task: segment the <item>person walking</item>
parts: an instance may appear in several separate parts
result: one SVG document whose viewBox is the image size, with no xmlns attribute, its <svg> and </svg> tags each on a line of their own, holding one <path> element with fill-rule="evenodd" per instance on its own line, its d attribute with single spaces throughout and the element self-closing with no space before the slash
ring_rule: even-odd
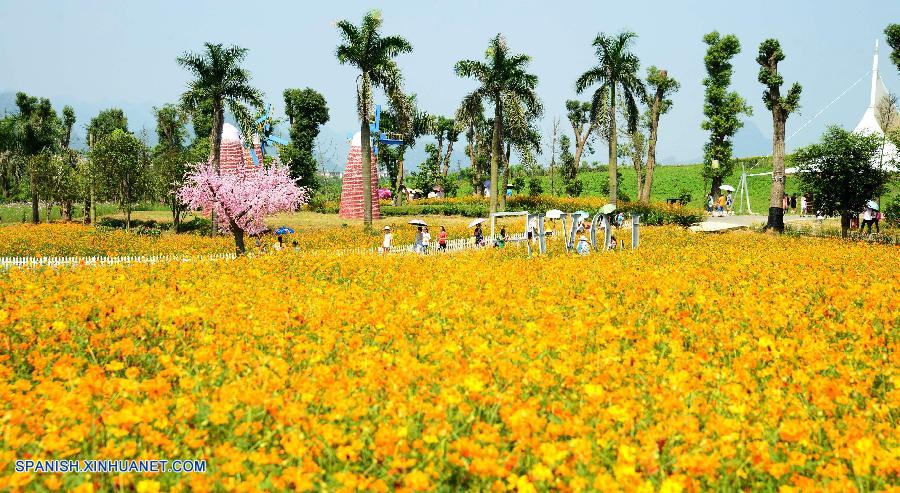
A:
<svg viewBox="0 0 900 493">
<path fill-rule="evenodd" d="M 447 245 L 447 234 L 446 230 L 444 226 L 440 226 L 439 239 L 439 249 L 443 251 L 446 251 Z"/>
<path fill-rule="evenodd" d="M 808 207 L 806 195 L 802 195 L 800 199 L 800 213 L 801 217 L 806 215 L 807 213 L 807 207 Z"/>
<path fill-rule="evenodd" d="M 733 214 L 733 195 L 731 191 L 728 191 L 726 198 L 726 210 L 728 214 Z"/>
<path fill-rule="evenodd" d="M 476 246 L 482 246 L 484 241 L 483 232 L 480 224 L 477 224 L 473 232 L 473 238 L 474 236 Z"/>
<path fill-rule="evenodd" d="M 430 243 L 431 236 L 427 226 L 423 228 L 422 239 L 422 254 L 427 253 Z"/>
<path fill-rule="evenodd" d="M 417 253 L 421 252 L 422 248 L 423 240 L 423 229 L 422 225 L 417 227 L 417 232 L 415 237 L 414 250 Z"/>
<path fill-rule="evenodd" d="M 707 193 L 706 198 L 706 212 L 711 215 L 713 214 L 714 200 L 713 196 L 711 193 Z"/>
<path fill-rule="evenodd" d="M 273 244 L 273 248 L 277 251 L 281 251 L 283 248 L 283 239 L 281 235 L 277 236 L 277 241 Z"/>
<path fill-rule="evenodd" d="M 717 210 L 719 214 L 719 216 L 724 216 L 725 207 L 726 203 L 726 199 L 725 195 L 719 195 L 718 200 L 718 206 Z"/>
<path fill-rule="evenodd" d="M 872 212 L 872 208 L 866 207 L 863 213 L 862 218 L 862 222 L 859 227 L 859 232 L 862 234 L 864 228 L 868 227 L 867 233 L 871 234 L 872 225 L 874 221 L 874 218 Z"/>
<path fill-rule="evenodd" d="M 383 228 L 384 232 L 384 236 L 382 246 L 382 254 L 386 254 L 390 252 L 392 248 L 392 244 L 393 238 L 390 226 L 386 226 Z"/>
<path fill-rule="evenodd" d="M 879 209 L 874 211 L 873 221 L 876 231 L 876 233 L 880 234 L 880 230 L 879 223 L 882 217 L 882 214 Z"/>
<path fill-rule="evenodd" d="M 782 202 L 783 214 L 787 214 L 789 206 L 789 200 L 787 195 L 785 193 L 782 198 Z"/>
<path fill-rule="evenodd" d="M 791 210 L 795 215 L 797 212 L 797 196 L 796 194 L 792 194 L 790 198 L 789 205 L 789 206 Z"/>
</svg>

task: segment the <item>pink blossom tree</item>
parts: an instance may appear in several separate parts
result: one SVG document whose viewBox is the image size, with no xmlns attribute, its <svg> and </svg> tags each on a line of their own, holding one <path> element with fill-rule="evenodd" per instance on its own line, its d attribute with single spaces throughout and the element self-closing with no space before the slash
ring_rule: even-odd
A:
<svg viewBox="0 0 900 493">
<path fill-rule="evenodd" d="M 245 252 L 244 234 L 256 234 L 265 230 L 264 218 L 275 213 L 295 211 L 301 204 L 306 204 L 308 196 L 307 190 L 298 186 L 290 176 L 287 167 L 280 165 L 262 166 L 243 169 L 236 173 L 219 174 L 209 163 L 198 163 L 186 178 L 184 186 L 178 190 L 178 197 L 184 204 L 193 209 L 202 209 L 206 214 L 213 210 L 220 220 L 219 225 L 221 232 L 230 232 L 234 237 L 236 250 L 239 255 Z"/>
</svg>

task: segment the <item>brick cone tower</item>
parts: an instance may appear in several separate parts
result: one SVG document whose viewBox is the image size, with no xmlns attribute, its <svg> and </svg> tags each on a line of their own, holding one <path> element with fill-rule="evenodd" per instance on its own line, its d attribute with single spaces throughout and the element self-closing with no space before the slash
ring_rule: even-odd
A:
<svg viewBox="0 0 900 493">
<path fill-rule="evenodd" d="M 358 131 L 352 139 L 342 182 L 342 187 L 339 216 L 351 219 L 364 219 L 363 202 L 362 160 L 361 149 L 361 135 Z M 372 193 L 372 216 L 375 220 L 380 218 L 380 205 L 377 192 L 378 188 L 378 176 L 376 159 L 373 154 L 371 159 L 372 167 L 371 177 Z"/>
<path fill-rule="evenodd" d="M 229 123 L 223 125 L 220 153 L 220 162 L 219 169 L 221 174 L 237 174 L 242 173 L 247 169 L 254 167 L 252 159 L 250 155 L 250 150 L 243 146 L 238 129 Z M 257 139 L 254 139 L 254 147 L 253 152 L 257 153 L 257 157 L 262 163 L 262 153 Z"/>
</svg>

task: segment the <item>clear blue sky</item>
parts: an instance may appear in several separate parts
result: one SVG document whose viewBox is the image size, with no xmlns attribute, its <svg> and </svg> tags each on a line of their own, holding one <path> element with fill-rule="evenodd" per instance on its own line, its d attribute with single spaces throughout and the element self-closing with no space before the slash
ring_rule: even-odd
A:
<svg viewBox="0 0 900 493">
<path fill-rule="evenodd" d="M 144 1 L 140 2 L 88 1 L 0 0 L 0 93 L 19 90 L 51 98 L 57 106 L 67 103 L 93 110 L 112 105 L 126 108 L 134 126 L 150 125 L 150 107 L 176 101 L 189 76 L 174 60 L 185 50 L 199 50 L 205 41 L 233 43 L 251 49 L 246 64 L 256 84 L 279 111 L 283 106 L 281 92 L 288 87 L 311 87 L 325 94 L 332 116 L 325 133 L 339 140 L 359 126 L 355 121 L 355 73 L 351 67 L 339 65 L 333 54 L 339 39 L 333 22 L 345 18 L 358 23 L 364 12 L 377 5 L 384 12 L 386 34 L 401 34 L 413 44 L 414 52 L 397 59 L 406 77 L 406 89 L 417 94 L 422 107 L 432 113 L 452 114 L 460 99 L 474 84 L 453 74 L 453 63 L 462 58 L 481 58 L 489 38 L 502 31 L 513 50 L 533 56 L 531 68 L 540 78 L 538 90 L 547 111 L 541 126 L 548 135 L 553 117 L 561 117 L 563 129 L 571 132 L 565 121 L 564 100 L 574 97 L 574 79 L 594 63 L 592 40 L 598 32 L 614 33 L 627 28 L 640 35 L 634 47 L 644 69 L 651 64 L 664 68 L 682 83 L 672 111 L 661 123 L 659 155 L 665 162 L 684 162 L 701 157 L 705 134 L 699 127 L 702 118 L 704 33 L 714 29 L 739 36 L 744 51 L 736 58 L 734 87 L 753 104 L 755 112 L 737 140 L 736 148 L 750 152 L 768 149 L 772 120 L 760 101 L 762 87 L 757 81 L 756 50 L 766 37 L 778 37 L 788 58 L 781 65 L 787 82 L 799 81 L 803 85 L 802 114 L 788 120 L 788 135 L 869 70 L 874 39 L 882 39 L 881 70 L 889 89 L 900 92 L 900 78 L 888 59 L 882 31 L 889 22 L 900 22 L 900 0 L 792 0 L 599 2 L 491 1 L 462 0 L 451 2 L 393 1 L 376 4 L 352 1 L 316 2 Z M 827 123 L 853 128 L 868 103 L 868 83 L 866 79 L 787 144 L 790 149 L 816 139 Z M 338 161 L 347 152 L 340 141 Z M 78 114 L 81 124 L 94 115 Z"/>
</svg>

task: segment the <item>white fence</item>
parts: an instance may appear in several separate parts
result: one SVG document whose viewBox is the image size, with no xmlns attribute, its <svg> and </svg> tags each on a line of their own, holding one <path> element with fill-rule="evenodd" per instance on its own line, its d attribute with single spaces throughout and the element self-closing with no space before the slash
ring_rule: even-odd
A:
<svg viewBox="0 0 900 493">
<path fill-rule="evenodd" d="M 184 262 L 210 260 L 232 260 L 236 258 L 235 253 L 190 256 L 178 255 L 124 256 L 107 257 L 103 256 L 81 257 L 0 257 L 0 269 L 15 267 L 67 267 L 109 265 L 135 263 Z M 441 249 L 437 241 L 432 241 L 424 251 L 425 254 L 449 253 L 489 247 L 494 245 L 496 237 L 485 236 L 482 245 L 476 245 L 474 237 L 461 238 L 448 240 L 446 248 Z M 382 248 L 357 248 L 332 251 L 326 251 L 300 252 L 306 254 L 325 254 L 352 255 L 375 254 L 382 253 Z M 389 253 L 417 253 L 414 243 L 403 246 L 393 247 Z M 509 243 L 527 241 L 527 236 L 524 232 L 508 235 Z M 249 256 L 260 254 L 256 253 Z"/>
<path fill-rule="evenodd" d="M 191 256 L 175 255 L 129 256 L 122 256 L 108 257 L 104 256 L 82 257 L 0 257 L 0 268 L 21 267 L 59 267 L 91 265 L 109 265 L 131 263 L 185 262 L 208 260 L 229 260 L 237 257 L 234 253 L 228 254 L 215 254 Z"/>
</svg>

